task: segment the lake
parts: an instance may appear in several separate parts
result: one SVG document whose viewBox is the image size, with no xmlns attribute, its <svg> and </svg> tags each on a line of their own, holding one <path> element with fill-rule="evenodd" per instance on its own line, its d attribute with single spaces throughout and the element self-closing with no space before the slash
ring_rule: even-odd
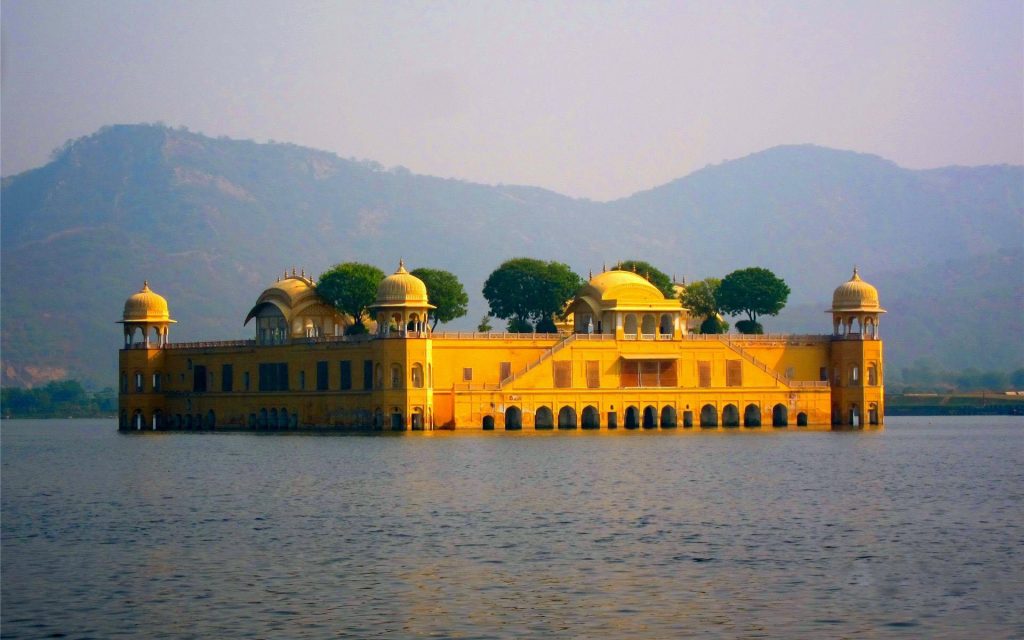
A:
<svg viewBox="0 0 1024 640">
<path fill-rule="evenodd" d="M 1024 638 L 1024 419 L 1017 417 L 953 418 L 892 418 L 884 431 L 843 433 L 783 431 L 504 432 L 331 435 L 215 433 L 118 434 L 114 420 L 3 421 L 2 432 L 2 638 L 171 638 L 332 637 L 571 638 L 899 637 Z"/>
</svg>

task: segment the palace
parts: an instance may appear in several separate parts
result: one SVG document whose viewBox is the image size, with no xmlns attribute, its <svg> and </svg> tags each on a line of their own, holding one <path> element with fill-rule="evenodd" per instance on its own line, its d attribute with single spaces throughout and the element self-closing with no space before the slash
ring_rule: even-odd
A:
<svg viewBox="0 0 1024 640">
<path fill-rule="evenodd" d="M 703 428 L 708 429 L 826 426 L 843 429 L 883 424 L 883 365 L 878 292 L 856 272 L 833 292 L 830 335 L 704 335 L 691 332 L 687 309 L 636 273 L 612 269 L 592 277 L 570 301 L 566 323 L 558 334 L 431 332 L 427 286 L 401 266 L 379 284 L 368 335 L 344 335 L 352 320 L 316 295 L 315 282 L 304 274 L 286 274 L 262 293 L 244 320 L 255 327 L 254 339 L 177 344 L 169 341 L 170 316 L 167 301 L 145 285 L 123 305 L 124 348 L 120 351 L 120 430 L 338 430 Z"/>
</svg>

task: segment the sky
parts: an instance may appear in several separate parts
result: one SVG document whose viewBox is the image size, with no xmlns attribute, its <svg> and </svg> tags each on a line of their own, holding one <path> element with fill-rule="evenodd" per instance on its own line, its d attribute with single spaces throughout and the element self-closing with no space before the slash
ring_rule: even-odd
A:
<svg viewBox="0 0 1024 640">
<path fill-rule="evenodd" d="M 110 124 L 160 122 L 213 136 L 290 142 L 432 175 L 481 182 L 540 186 L 571 196 L 607 201 L 663 184 L 704 167 L 780 145 L 810 143 L 880 155 L 908 168 L 1024 162 L 1024 2 L 868 1 L 499 2 L 373 2 L 2 0 L 0 9 L 0 171 L 5 177 L 42 165 L 59 145 Z"/>
</svg>

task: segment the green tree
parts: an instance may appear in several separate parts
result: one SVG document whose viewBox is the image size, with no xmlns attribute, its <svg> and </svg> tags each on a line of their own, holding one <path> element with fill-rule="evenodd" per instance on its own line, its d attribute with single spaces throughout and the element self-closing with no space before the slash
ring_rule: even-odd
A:
<svg viewBox="0 0 1024 640">
<path fill-rule="evenodd" d="M 758 316 L 765 315 L 776 315 L 784 307 L 790 292 L 788 285 L 767 268 L 751 267 L 732 272 L 723 278 L 717 292 L 716 299 L 722 312 L 732 315 L 746 314 L 750 323 L 747 327 L 756 328 Z"/>
<path fill-rule="evenodd" d="M 354 324 L 346 332 L 351 334 L 367 332 L 362 320 L 367 308 L 375 301 L 377 288 L 385 274 L 378 268 L 368 264 L 353 262 L 348 262 L 335 265 L 320 275 L 316 288 L 318 294 L 340 311 L 349 315 L 354 319 Z"/>
<path fill-rule="evenodd" d="M 432 313 L 433 321 L 431 329 L 436 328 L 438 322 L 446 323 L 467 314 L 468 297 L 462 284 L 455 275 L 448 271 L 428 268 L 417 268 L 410 273 L 422 280 L 426 285 L 430 304 L 435 305 L 436 309 Z"/>
<path fill-rule="evenodd" d="M 672 279 L 667 275 L 646 261 L 636 260 L 627 260 L 620 263 L 619 268 L 628 271 L 633 271 L 644 277 L 652 284 L 661 291 L 666 298 L 674 298 L 676 294 Z"/>
<path fill-rule="evenodd" d="M 477 331 L 482 333 L 486 333 L 492 331 L 493 327 L 490 322 L 491 316 L 485 314 L 482 318 L 480 322 L 477 327 Z"/>
<path fill-rule="evenodd" d="M 581 278 L 563 263 L 542 261 L 530 258 L 515 258 L 505 262 L 489 275 L 484 285 L 483 294 L 490 307 L 490 314 L 496 317 L 509 320 L 509 329 L 518 332 L 529 332 L 536 323 L 542 327 L 549 327 L 554 317 L 562 312 L 566 303 L 582 284 Z"/>
<path fill-rule="evenodd" d="M 717 299 L 717 293 L 722 281 L 717 278 L 710 277 L 686 285 L 681 298 L 684 306 L 689 310 L 693 317 L 704 318 L 700 329 L 701 333 L 708 333 L 712 334 L 723 333 L 728 330 L 728 324 L 719 317 L 720 310 Z"/>
</svg>

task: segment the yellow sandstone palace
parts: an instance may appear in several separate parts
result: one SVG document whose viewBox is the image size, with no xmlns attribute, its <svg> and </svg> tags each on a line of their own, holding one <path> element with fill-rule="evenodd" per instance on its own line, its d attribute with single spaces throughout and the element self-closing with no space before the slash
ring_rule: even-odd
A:
<svg viewBox="0 0 1024 640">
<path fill-rule="evenodd" d="M 378 286 L 370 335 L 344 336 L 344 329 L 353 322 L 317 296 L 313 279 L 292 272 L 263 291 L 245 319 L 255 325 L 255 339 L 223 342 L 173 343 L 167 339 L 171 320 L 166 300 L 145 286 L 123 305 L 124 348 L 119 353 L 121 430 L 222 429 L 283 430 L 377 429 L 382 430 L 459 429 L 773 428 L 829 425 L 842 428 L 881 425 L 883 418 L 883 354 L 878 328 L 881 309 L 877 290 L 854 273 L 832 296 L 832 335 L 703 335 L 690 332 L 687 310 L 636 273 L 611 269 L 591 278 L 572 299 L 563 332 L 557 334 L 433 333 L 429 330 L 431 309 L 425 284 L 401 266 Z"/>
</svg>

